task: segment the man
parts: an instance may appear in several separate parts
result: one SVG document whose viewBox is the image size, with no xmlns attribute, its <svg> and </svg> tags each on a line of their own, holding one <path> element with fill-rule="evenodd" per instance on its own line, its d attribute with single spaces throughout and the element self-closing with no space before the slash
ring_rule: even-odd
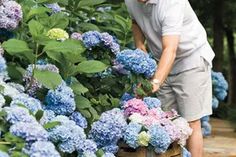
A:
<svg viewBox="0 0 236 157">
<path fill-rule="evenodd" d="M 146 41 L 149 48 L 154 55 L 158 62 L 158 68 L 154 76 L 151 81 L 153 85 L 153 92 L 158 92 L 158 97 L 162 102 L 164 110 L 169 110 L 173 108 L 177 109 L 181 116 L 188 120 L 190 127 L 194 130 L 187 142 L 187 147 L 193 157 L 202 157 L 203 151 L 203 142 L 200 119 L 204 116 L 213 114 L 211 105 L 212 95 L 211 70 L 212 62 L 214 54 L 207 40 L 207 36 L 205 30 L 199 21 L 188 1 L 189 0 L 125 0 L 129 12 L 133 20 L 132 27 L 133 34 L 136 47 L 145 51 L 146 51 L 145 42 Z"/>
</svg>

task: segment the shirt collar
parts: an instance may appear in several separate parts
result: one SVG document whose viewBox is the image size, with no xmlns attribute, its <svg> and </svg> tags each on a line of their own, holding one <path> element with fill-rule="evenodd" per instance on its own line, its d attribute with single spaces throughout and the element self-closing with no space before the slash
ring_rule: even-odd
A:
<svg viewBox="0 0 236 157">
<path fill-rule="evenodd" d="M 157 4 L 158 0 L 149 0 L 145 3 L 148 4 Z"/>
</svg>

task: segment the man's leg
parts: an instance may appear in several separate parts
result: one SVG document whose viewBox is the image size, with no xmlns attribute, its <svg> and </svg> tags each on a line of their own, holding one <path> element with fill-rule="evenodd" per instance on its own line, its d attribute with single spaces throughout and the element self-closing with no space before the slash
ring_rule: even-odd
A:
<svg viewBox="0 0 236 157">
<path fill-rule="evenodd" d="M 203 155 L 203 139 L 201 127 L 201 122 L 200 120 L 196 120 L 196 121 L 189 122 L 190 127 L 193 129 L 192 135 L 190 137 L 187 142 L 187 148 L 190 152 L 192 156 L 193 157 L 202 157 Z"/>
</svg>

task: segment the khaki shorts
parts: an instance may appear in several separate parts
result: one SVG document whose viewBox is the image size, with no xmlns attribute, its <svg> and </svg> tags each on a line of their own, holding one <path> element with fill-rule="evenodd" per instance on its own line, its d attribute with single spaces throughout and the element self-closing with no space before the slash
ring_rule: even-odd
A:
<svg viewBox="0 0 236 157">
<path fill-rule="evenodd" d="M 201 66 L 180 73 L 175 75 L 170 75 L 160 89 L 157 96 L 161 101 L 163 110 L 168 111 L 166 110 L 176 109 L 182 117 L 184 117 L 188 122 L 198 120 L 203 117 L 207 115 L 212 115 L 212 85 L 211 72 L 211 68 L 207 62 L 202 58 L 201 62 Z"/>
</svg>

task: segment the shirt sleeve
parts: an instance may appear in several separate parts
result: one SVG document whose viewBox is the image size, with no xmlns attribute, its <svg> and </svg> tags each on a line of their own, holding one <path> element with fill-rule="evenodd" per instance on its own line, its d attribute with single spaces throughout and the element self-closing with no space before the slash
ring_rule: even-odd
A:
<svg viewBox="0 0 236 157">
<path fill-rule="evenodd" d="M 185 0 L 166 0 L 166 3 L 164 7 L 162 7 L 163 16 L 161 20 L 162 30 L 162 36 L 169 35 L 180 35 L 182 29 L 184 16 Z"/>
</svg>

